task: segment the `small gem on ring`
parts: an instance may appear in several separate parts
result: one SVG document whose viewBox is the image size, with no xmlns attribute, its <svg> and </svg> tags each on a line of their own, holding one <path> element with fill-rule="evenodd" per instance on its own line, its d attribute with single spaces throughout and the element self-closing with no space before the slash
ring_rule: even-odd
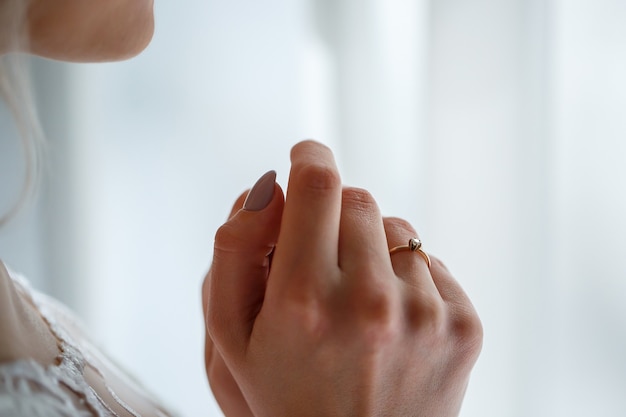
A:
<svg viewBox="0 0 626 417">
<path fill-rule="evenodd" d="M 408 245 L 410 250 L 414 252 L 420 250 L 422 246 L 422 242 L 418 239 L 416 238 L 411 238 Z"/>
</svg>

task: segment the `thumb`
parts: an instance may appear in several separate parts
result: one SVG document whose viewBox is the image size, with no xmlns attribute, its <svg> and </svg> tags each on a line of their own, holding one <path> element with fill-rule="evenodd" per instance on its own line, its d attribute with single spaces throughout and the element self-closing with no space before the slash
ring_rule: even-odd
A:
<svg viewBox="0 0 626 417">
<path fill-rule="evenodd" d="M 275 182 L 276 174 L 273 170 L 261 177 L 248 194 L 242 208 L 234 213 L 228 221 L 218 229 L 215 237 L 213 263 L 205 280 L 203 288 L 207 329 L 217 348 L 227 361 L 234 359 L 233 355 L 243 352 L 247 346 L 254 322 L 263 302 L 270 263 L 269 257 L 276 243 L 279 233 L 284 203 L 284 196 L 281 188 Z"/>
</svg>

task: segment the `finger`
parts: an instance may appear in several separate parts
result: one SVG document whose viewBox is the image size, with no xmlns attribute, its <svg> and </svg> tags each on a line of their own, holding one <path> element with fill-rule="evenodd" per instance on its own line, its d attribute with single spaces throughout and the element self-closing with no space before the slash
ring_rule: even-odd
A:
<svg viewBox="0 0 626 417">
<path fill-rule="evenodd" d="M 443 300 L 449 304 L 463 308 L 468 308 L 472 306 L 470 299 L 460 285 L 452 275 L 442 261 L 434 256 L 431 256 L 431 272 L 434 284 L 436 285 Z"/>
<path fill-rule="evenodd" d="M 341 181 L 331 150 L 324 145 L 311 141 L 304 141 L 293 147 L 291 154 L 292 165 L 279 240 L 274 254 L 272 268 L 283 273 L 277 273 L 275 282 L 270 278 L 270 286 L 274 285 L 278 288 L 296 288 L 306 292 L 320 283 L 315 281 L 319 276 L 331 271 L 338 271 L 337 260 L 338 241 L 341 206 Z M 290 272 L 296 270 L 301 273 L 295 274 Z M 315 271 L 315 274 L 301 272 Z"/>
<path fill-rule="evenodd" d="M 225 363 L 219 352 L 215 349 L 211 340 L 207 335 L 205 346 L 205 359 L 207 375 L 211 389 L 218 404 L 225 415 L 248 416 L 252 417 L 253 415 L 241 391 L 232 374 Z"/>
<path fill-rule="evenodd" d="M 232 207 L 227 219 L 230 219 L 236 215 L 238 211 L 242 209 L 245 201 L 250 191 L 250 188 L 241 194 L 236 200 Z M 208 311 L 207 310 L 207 306 L 209 291 L 209 284 L 210 280 L 208 278 L 203 281 L 202 288 L 202 302 L 203 314 L 206 320 Z M 207 342 L 211 339 L 207 337 Z M 274 174 L 270 174 L 270 178 L 271 176 Z M 261 181 L 261 179 L 258 180 Z"/>
<path fill-rule="evenodd" d="M 378 206 L 373 197 L 365 190 L 354 188 L 344 188 L 342 195 L 342 206 L 339 241 L 339 264 L 343 272 L 349 272 L 343 276 L 354 276 L 361 280 L 374 280 L 390 275 L 383 272 L 392 272 L 392 266 L 388 251 L 384 226 Z M 365 277 L 365 271 L 369 271 Z"/>
<path fill-rule="evenodd" d="M 395 274 L 408 284 L 413 285 L 430 292 L 437 293 L 437 289 L 433 282 L 427 262 L 419 253 L 408 250 L 398 252 L 390 256 Z M 406 221 L 399 218 L 387 217 L 383 219 L 389 249 L 399 246 L 408 244 L 410 238 L 419 237 L 414 228 Z"/>
<path fill-rule="evenodd" d="M 280 222 L 284 202 L 282 190 L 275 182 L 275 173 L 270 172 L 262 177 L 248 194 L 243 209 L 239 210 L 218 231 L 215 238 L 213 262 L 205 280 L 204 295 L 207 311 L 206 318 L 207 328 L 212 339 L 227 360 L 235 360 L 238 353 L 244 352 L 256 316 L 263 301 L 269 266 L 268 256 L 274 248 L 280 229 Z M 267 205 L 262 209 L 259 204 Z M 250 208 L 259 209 L 252 212 Z"/>
<path fill-rule="evenodd" d="M 463 351 L 468 354 L 472 355 L 475 360 L 481 348 L 483 335 L 483 328 L 479 317 L 471 301 L 461 286 L 438 258 L 431 256 L 431 268 L 433 280 L 440 293 L 442 298 L 447 305 L 454 323 L 452 327 L 459 341 L 462 342 Z"/>
</svg>

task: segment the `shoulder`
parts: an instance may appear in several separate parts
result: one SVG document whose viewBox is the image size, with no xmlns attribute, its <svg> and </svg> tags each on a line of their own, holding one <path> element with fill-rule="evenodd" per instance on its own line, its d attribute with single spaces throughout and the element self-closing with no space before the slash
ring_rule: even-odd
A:
<svg viewBox="0 0 626 417">
<path fill-rule="evenodd" d="M 48 363 L 54 360 L 58 354 L 57 344 L 56 340 L 49 330 L 46 324 L 24 291 L 23 285 L 15 282 L 11 274 L 4 264 L 0 261 L 0 363 L 4 363 L 24 359 L 33 359 L 43 363 Z"/>
<path fill-rule="evenodd" d="M 16 303 L 19 302 L 19 297 L 16 292 L 12 279 L 4 263 L 0 261 L 0 363 L 16 359 L 10 342 L 14 336 L 15 328 L 14 324 L 15 320 L 15 315 Z"/>
<path fill-rule="evenodd" d="M 9 286 L 12 280 L 4 263 L 0 259 L 0 297 L 2 297 L 3 296 L 5 291 Z"/>
<path fill-rule="evenodd" d="M 19 298 L 12 278 L 4 263 L 0 259 L 0 320 L 4 319 L 6 320 L 10 311 L 14 310 L 16 302 L 18 302 Z"/>
</svg>

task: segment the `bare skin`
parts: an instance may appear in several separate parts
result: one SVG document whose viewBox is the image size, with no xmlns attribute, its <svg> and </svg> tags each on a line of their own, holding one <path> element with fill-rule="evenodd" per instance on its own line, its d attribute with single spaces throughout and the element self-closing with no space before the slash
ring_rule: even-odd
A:
<svg viewBox="0 0 626 417">
<path fill-rule="evenodd" d="M 206 370 L 215 396 L 227 416 L 433 416 L 444 417 L 457 416 L 472 367 L 481 348 L 482 326 L 468 298 L 441 262 L 434 258 L 430 271 L 423 258 L 410 252 L 389 256 L 389 247 L 404 244 L 417 233 L 401 219 L 382 218 L 374 199 L 364 190 L 343 188 L 331 152 L 319 143 L 305 142 L 293 147 L 289 193 L 285 202 L 281 187 L 276 185 L 268 206 L 256 211 L 242 210 L 243 196 L 234 207 L 231 219 L 217 232 L 214 259 L 203 288 L 203 302 L 207 319 Z M 153 33 L 152 0 L 29 0 L 20 43 L 14 43 L 6 25 L 0 25 L 0 55 L 17 49 L 50 58 L 72 61 L 104 61 L 122 59 L 135 55 L 147 45 Z M 0 267 L 0 362 L 32 358 L 44 364 L 54 364 L 59 345 L 36 310 L 16 291 L 4 269 Z M 150 405 L 113 375 L 106 374 L 107 382 L 143 415 L 150 415 Z M 106 401 L 110 399 L 97 375 L 87 369 L 86 376 Z M 6 18 L 9 12 L 0 2 L 0 17 Z M 124 410 L 116 409 L 120 416 L 128 415 Z"/>
<path fill-rule="evenodd" d="M 0 335 L 11 335 L 11 337 L 4 337 L 0 347 L 0 363 L 22 359 L 31 358 L 41 363 L 48 364 L 53 364 L 59 353 L 56 340 L 33 306 L 23 300 L 22 296 L 15 289 L 4 266 L 0 261 Z"/>
<path fill-rule="evenodd" d="M 9 25 L 0 25 L 0 55 L 19 48 L 24 52 L 40 55 L 53 59 L 79 61 L 120 60 L 137 54 L 149 43 L 154 29 L 153 0 L 22 0 L 21 4 L 12 0 L 4 0 L 0 5 L 0 15 L 6 22 L 20 18 L 21 7 L 26 10 L 21 33 L 8 33 L 14 28 Z M 16 333 L 17 337 L 5 340 L 0 346 L 0 361 L 28 357 L 46 360 L 56 356 L 56 342 L 31 306 L 22 303 L 21 298 L 12 286 L 5 268 L 0 266 L 0 330 Z M 24 340 L 31 335 L 47 343 L 33 344 L 31 340 Z M 14 330 L 29 325 L 28 331 L 17 334 Z M 8 41 L 16 37 L 21 38 L 19 44 L 12 44 Z"/>
<path fill-rule="evenodd" d="M 30 300 L 21 293 L 13 283 L 4 265 L 0 261 L 0 336 L 0 363 L 24 360 L 33 360 L 47 367 L 58 365 L 60 356 L 59 341 L 51 331 L 48 325 Z M 114 409 L 116 414 L 123 417 L 131 416 L 111 395 L 106 386 L 110 387 L 127 404 L 143 416 L 156 416 L 157 406 L 132 383 L 120 376 L 119 372 L 109 365 L 107 359 L 95 352 L 90 351 L 91 360 L 85 368 L 85 379 L 110 408 Z M 57 321 L 74 340 L 81 341 L 85 335 L 70 322 L 66 322 L 63 317 L 56 317 Z M 81 398 L 66 387 L 67 392 L 78 405 Z M 92 365 L 104 374 L 104 378 L 100 375 Z"/>
<path fill-rule="evenodd" d="M 6 25 L 0 26 L 0 55 L 15 49 L 57 60 L 86 62 L 122 60 L 133 56 L 144 50 L 151 39 L 154 29 L 153 0 L 23 0 L 27 4 L 25 20 L 22 27 L 21 39 L 18 45 L 10 45 L 6 40 L 14 34 L 5 33 Z M 10 6 L 11 0 L 5 0 L 9 6 L 0 4 L 0 13 L 10 18 L 11 10 L 6 11 L 2 9 Z"/>
<path fill-rule="evenodd" d="M 119 60 L 134 56 L 146 47 L 150 40 L 154 29 L 153 0 L 4 0 L 0 5 L 0 22 L 12 22 L 0 25 L 0 55 L 10 52 L 20 51 L 60 60 L 89 62 Z M 45 366 L 57 365 L 59 353 L 59 343 L 35 307 L 16 288 L 3 265 L 0 261 L 0 363 L 24 360 L 34 360 Z M 155 406 L 131 384 L 121 379 L 99 358 L 94 358 L 94 364 L 105 374 L 106 382 L 125 402 L 145 416 L 155 415 Z M 101 377 L 89 365 L 85 370 L 85 377 L 98 394 L 120 416 L 130 416 L 110 395 Z M 65 329 L 77 339 L 82 337 L 68 322 Z M 21 25 L 12 24 L 22 18 Z"/>
<path fill-rule="evenodd" d="M 458 416 L 471 369 L 481 348 L 482 327 L 469 299 L 442 263 L 434 257 L 430 271 L 422 256 L 406 251 L 389 257 L 389 248 L 406 243 L 417 232 L 404 220 L 381 217 L 374 199 L 364 190 L 343 188 L 331 153 L 325 146 L 312 142 L 303 142 L 292 149 L 292 168 L 286 202 L 278 185 L 270 205 L 258 212 L 241 210 L 242 198 L 235 204 L 230 220 L 217 232 L 213 265 L 205 281 L 203 292 L 207 320 L 206 365 L 212 389 L 227 416 Z M 275 245 L 270 267 L 268 254 Z"/>
<path fill-rule="evenodd" d="M 23 52 L 35 54 L 54 59 L 76 61 L 99 61 L 124 59 L 137 54 L 149 43 L 154 30 L 153 0 L 20 0 L 4 0 L 0 5 L 0 21 L 9 22 L 21 17 L 21 9 L 25 10 L 25 19 L 20 30 L 11 25 L 0 25 L 0 55 L 19 49 Z M 31 306 L 23 303 L 20 296 L 13 288 L 3 265 L 0 269 L 0 330 L 16 334 L 15 338 L 5 338 L 0 346 L 0 360 L 7 360 L 31 357 L 44 362 L 56 356 L 56 342 Z M 10 41 L 16 37 L 21 40 L 16 44 Z M 20 33 L 8 33 L 16 29 Z M 40 344 L 32 341 L 45 342 Z"/>
</svg>

